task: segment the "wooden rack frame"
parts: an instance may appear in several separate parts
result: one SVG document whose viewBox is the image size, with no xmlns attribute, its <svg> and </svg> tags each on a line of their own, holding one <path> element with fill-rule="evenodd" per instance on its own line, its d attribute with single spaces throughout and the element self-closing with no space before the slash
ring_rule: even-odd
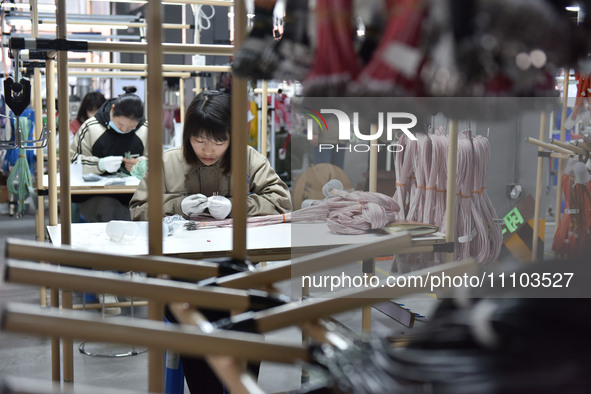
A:
<svg viewBox="0 0 591 394">
<path fill-rule="evenodd" d="M 204 325 L 199 323 L 184 303 L 170 306 L 184 325 L 173 326 L 157 321 L 141 322 L 127 318 L 114 318 L 110 324 L 93 314 L 55 309 L 42 311 L 32 305 L 7 305 L 3 312 L 3 329 L 39 335 L 54 335 L 73 341 L 74 338 L 117 343 L 130 343 L 149 347 L 151 352 L 169 349 L 184 354 L 206 357 L 232 391 L 250 393 L 255 387 L 255 379 L 247 379 L 248 385 L 240 378 L 243 373 L 242 360 L 269 361 L 284 363 L 292 363 L 311 360 L 307 347 L 268 341 L 257 334 L 208 329 L 204 332 Z M 413 286 L 389 288 L 349 289 L 335 293 L 332 299 L 309 299 L 274 308 L 254 316 L 257 331 L 264 332 L 291 325 L 306 325 L 315 336 L 327 337 L 326 330 L 316 323 L 318 318 L 374 303 L 379 300 L 397 297 L 426 289 L 429 284 L 425 281 Z M 467 261 L 444 264 L 433 270 L 424 270 L 413 275 L 444 274 L 451 277 L 475 270 L 476 264 Z M 151 284 L 134 282 L 116 278 L 117 282 L 127 283 L 125 289 L 136 294 L 155 296 L 159 294 L 169 301 L 176 298 L 169 292 L 160 292 Z M 38 279 L 48 284 L 54 280 L 63 281 L 56 275 L 39 275 Z M 86 276 L 100 278 L 96 273 L 86 272 Z M 30 273 L 23 272 L 21 278 L 31 278 Z M 223 293 L 229 289 L 217 289 Z M 187 295 L 183 294 L 180 299 L 186 299 Z"/>
<path fill-rule="evenodd" d="M 166 44 L 161 43 L 162 31 L 162 5 L 160 1 L 148 0 L 147 43 L 126 43 L 88 42 L 88 51 L 110 51 L 147 53 L 147 67 L 148 90 L 155 98 L 162 94 L 161 79 L 165 68 L 162 64 L 162 53 L 185 54 L 232 55 L 242 42 L 246 33 L 246 15 L 243 2 L 215 1 L 174 1 L 183 4 L 205 4 L 234 6 L 235 20 L 234 30 L 235 36 L 234 45 Z M 246 81 L 233 77 L 232 110 L 233 115 L 232 134 L 232 156 L 235 163 L 233 181 L 234 201 L 233 212 L 234 224 L 232 257 L 242 261 L 246 256 L 246 185 L 240 181 L 246 177 L 246 166 L 239 163 L 246 163 L 246 136 L 241 125 L 246 123 Z M 149 209 L 149 251 L 152 256 L 162 256 L 162 230 L 160 223 L 162 215 L 161 172 L 161 131 L 156 127 L 149 135 L 148 145 L 150 178 L 148 188 L 151 203 Z M 455 187 L 455 177 L 457 154 L 457 121 L 451 121 L 449 129 L 450 141 L 448 160 L 448 188 L 446 241 L 454 243 Z M 69 149 L 60 149 L 61 218 L 62 244 L 69 245 L 71 238 L 71 224 L 69 177 Z M 57 196 L 55 156 L 55 135 L 48 145 L 49 158 L 49 186 L 50 198 L 50 225 L 57 225 Z M 149 353 L 149 390 L 155 392 L 163 391 L 163 351 L 159 348 Z M 69 95 L 67 82 L 68 68 L 75 67 L 68 64 L 67 53 L 63 51 L 58 54 L 58 85 L 59 97 L 66 99 Z M 50 107 L 55 100 L 55 93 L 52 86 L 55 67 L 52 60 L 47 60 L 47 71 L 48 127 L 55 131 L 55 110 Z M 57 11 L 58 39 L 66 40 L 66 6 L 64 0 L 57 0 Z M 159 100 L 149 100 L 148 105 L 148 120 L 150 124 L 160 124 L 163 118 Z M 64 345 L 64 382 L 73 382 L 71 359 L 71 342 Z M 159 302 L 149 303 L 149 319 L 158 320 L 162 317 L 163 304 Z M 53 359 L 53 379 L 59 381 L 59 352 L 52 348 L 53 353 L 57 355 L 58 363 Z M 59 101 L 59 113 L 68 113 L 68 99 Z M 60 133 L 60 146 L 69 146 L 68 133 Z M 71 293 L 64 291 L 65 308 L 71 308 Z M 68 117 L 61 117 L 59 129 L 68 130 Z M 59 296 L 56 289 L 52 289 L 52 306 L 56 303 Z M 36 0 L 32 0 L 32 7 L 36 13 Z M 55 339 L 61 334 L 55 333 Z"/>
<path fill-rule="evenodd" d="M 160 1 L 149 0 L 146 23 L 147 27 L 147 43 L 99 42 L 88 42 L 88 51 L 113 51 L 147 53 L 147 85 L 151 95 L 157 97 L 162 95 L 162 53 L 185 54 L 232 55 L 235 47 L 231 45 L 209 45 L 163 44 L 161 40 L 162 34 L 162 5 Z M 155 128 L 148 136 L 149 170 L 152 175 L 149 181 L 148 190 L 151 202 L 148 214 L 150 220 L 149 231 L 149 247 L 150 255 L 162 255 L 161 200 L 161 161 L 162 149 L 161 145 L 162 133 L 160 128 Z M 69 133 L 60 133 L 60 153 L 61 236 L 62 244 L 67 245 L 71 242 L 70 170 L 69 145 Z M 48 144 L 48 155 L 49 225 L 57 225 L 57 175 L 55 133 L 50 133 Z M 58 93 L 60 98 L 58 112 L 69 113 L 68 59 L 66 51 L 58 51 L 57 58 Z M 55 91 L 54 82 L 56 69 L 53 59 L 47 59 L 46 64 L 48 130 L 57 130 L 55 122 Z M 158 392 L 163 390 L 163 367 L 164 353 L 156 351 L 149 354 L 149 391 Z M 237 38 L 237 45 L 244 34 L 247 23 L 243 2 L 217 1 L 176 1 L 180 4 L 202 4 L 235 6 Z M 56 0 L 56 39 L 67 41 L 66 24 L 67 26 L 65 0 Z M 71 340 L 63 340 L 63 382 L 73 383 L 72 346 Z M 60 382 L 60 362 L 59 337 L 54 337 L 52 341 L 52 380 Z M 162 124 L 162 111 L 159 100 L 149 100 L 148 105 L 148 121 L 152 124 Z M 163 305 L 148 304 L 148 316 L 152 319 L 161 319 L 163 314 Z M 235 235 L 235 246 L 241 256 L 245 256 L 245 230 Z M 235 131 L 238 122 L 234 122 L 232 134 L 233 146 L 238 149 L 246 145 L 244 138 L 239 138 L 242 133 Z M 38 17 L 36 0 L 31 1 L 34 40 L 38 38 Z M 243 229 L 247 228 L 245 208 L 236 203 L 235 223 L 244 221 Z M 39 239 L 44 239 L 43 224 L 45 220 L 42 212 L 37 214 L 37 230 Z M 62 307 L 72 308 L 71 291 L 63 290 L 62 295 Z M 59 295 L 58 289 L 51 289 L 51 306 L 57 306 Z M 60 117 L 59 130 L 69 130 L 69 124 L 67 117 Z M 34 103 L 36 112 L 41 114 L 40 93 L 34 94 Z M 246 118 L 245 108 L 237 108 L 233 111 L 237 119 Z M 241 92 L 240 83 L 235 83 L 235 96 L 246 95 L 245 85 Z M 245 152 L 235 157 L 236 163 L 246 162 Z M 40 72 L 34 71 L 35 85 L 40 86 Z M 246 186 L 241 183 L 233 188 L 238 191 Z M 42 167 L 37 167 L 38 174 L 43 172 Z M 42 166 L 43 160 L 37 160 Z M 246 190 L 241 194 L 246 195 Z"/>
</svg>

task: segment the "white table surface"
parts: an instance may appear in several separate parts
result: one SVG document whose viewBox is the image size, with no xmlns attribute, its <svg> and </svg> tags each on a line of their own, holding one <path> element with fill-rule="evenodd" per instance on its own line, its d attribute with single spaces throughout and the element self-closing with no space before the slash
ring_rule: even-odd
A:
<svg viewBox="0 0 591 394">
<path fill-rule="evenodd" d="M 359 235 L 340 235 L 331 233 L 325 223 L 306 224 L 294 223 L 283 223 L 264 226 L 247 228 L 247 247 L 249 257 L 260 256 L 269 256 L 281 254 L 287 260 L 291 252 L 307 253 L 341 245 L 363 243 L 374 241 L 385 234 L 374 233 Z M 189 231 L 181 227 L 173 235 L 164 238 L 163 253 L 173 255 L 189 255 L 195 257 L 203 257 L 230 256 L 232 249 L 232 228 L 212 228 Z M 71 244 L 72 248 L 128 255 L 139 255 L 148 254 L 147 222 L 134 222 L 140 226 L 139 235 L 131 241 L 120 243 L 110 240 L 106 233 L 107 223 L 71 223 Z M 51 243 L 57 246 L 61 245 L 61 225 L 47 227 Z M 443 236 L 439 233 L 433 235 L 413 238 L 413 244 L 435 243 L 443 242 Z"/>
<path fill-rule="evenodd" d="M 82 166 L 78 163 L 73 163 L 70 167 L 70 184 L 73 194 L 80 194 L 78 192 L 86 190 L 93 193 L 96 193 L 100 190 L 107 190 L 104 192 L 112 193 L 123 192 L 127 193 L 129 192 L 133 193 L 140 181 L 137 177 L 133 176 L 118 177 L 116 176 L 108 176 L 100 177 L 103 179 L 96 181 L 84 181 L 82 175 Z M 47 173 L 43 177 L 43 188 L 47 189 L 49 184 Z M 56 179 L 57 186 L 60 187 L 60 175 L 58 172 Z"/>
</svg>

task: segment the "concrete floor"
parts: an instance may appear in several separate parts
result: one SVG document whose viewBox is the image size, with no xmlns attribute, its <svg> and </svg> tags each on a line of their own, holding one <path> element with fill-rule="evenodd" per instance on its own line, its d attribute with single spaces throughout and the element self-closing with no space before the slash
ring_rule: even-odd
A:
<svg viewBox="0 0 591 394">
<path fill-rule="evenodd" d="M 74 341 L 73 355 L 74 365 L 74 387 L 76 392 L 90 392 L 90 387 L 98 388 L 96 392 L 127 390 L 138 392 L 148 392 L 147 353 L 141 353 L 135 356 L 116 358 L 93 357 L 78 352 L 81 341 Z M 51 387 L 51 352 L 50 339 L 31 335 L 0 331 L 0 380 L 10 378 L 39 380 L 45 389 Z M 259 376 L 259 385 L 267 392 L 282 392 L 298 390 L 301 384 L 301 367 L 263 362 Z M 7 237 L 34 240 L 34 216 L 29 214 L 17 219 L 6 214 L 0 214 L 0 257 L 4 255 L 5 241 Z M 38 287 L 20 285 L 1 281 L 0 286 L 0 306 L 10 302 L 26 303 L 36 305 L 40 305 L 41 293 Z M 419 321 L 410 329 L 374 310 L 372 314 L 372 335 L 382 337 L 406 334 L 424 324 Z M 401 301 L 415 312 L 428 317 L 438 302 L 432 297 L 424 294 L 411 297 Z M 361 312 L 357 310 L 334 316 L 335 321 L 357 336 L 361 333 Z M 130 346 L 116 345 L 101 343 L 85 343 L 85 349 L 91 353 L 108 354 L 125 353 L 134 349 Z M 266 337 L 287 342 L 298 342 L 301 334 L 298 328 L 289 328 L 266 334 Z M 133 313 L 136 318 L 145 317 L 146 307 L 136 306 Z M 4 268 L 6 258 L 2 257 L 0 261 L 0 268 Z M 122 314 L 129 314 L 129 308 L 123 308 Z M 112 316 L 104 314 L 104 319 L 108 319 Z M 75 294 L 75 303 L 79 300 Z M 135 348 L 138 352 L 144 349 Z"/>
</svg>

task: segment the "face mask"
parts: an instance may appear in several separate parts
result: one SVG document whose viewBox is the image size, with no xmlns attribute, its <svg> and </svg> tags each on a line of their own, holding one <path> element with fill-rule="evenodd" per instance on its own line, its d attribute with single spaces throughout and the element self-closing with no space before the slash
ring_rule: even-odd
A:
<svg viewBox="0 0 591 394">
<path fill-rule="evenodd" d="M 110 122 L 109 120 L 109 127 L 115 131 L 116 132 L 120 134 L 126 134 L 128 133 L 124 132 L 117 128 L 117 126 L 113 123 L 112 119 Z"/>
</svg>

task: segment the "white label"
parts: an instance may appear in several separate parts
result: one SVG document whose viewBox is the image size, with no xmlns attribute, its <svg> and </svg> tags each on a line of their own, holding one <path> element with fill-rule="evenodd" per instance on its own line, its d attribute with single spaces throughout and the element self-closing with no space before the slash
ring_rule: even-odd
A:
<svg viewBox="0 0 591 394">
<path fill-rule="evenodd" d="M 467 235 L 459 237 L 458 240 L 459 243 L 464 243 L 471 242 L 474 237 L 475 237 L 477 233 L 475 229 L 474 228 L 470 234 L 471 235 Z"/>
<path fill-rule="evenodd" d="M 416 76 L 417 71 L 421 58 L 421 52 L 415 48 L 399 43 L 393 43 L 386 48 L 383 55 L 385 61 L 391 65 L 398 71 L 400 71 L 405 77 L 410 78 Z"/>
</svg>

